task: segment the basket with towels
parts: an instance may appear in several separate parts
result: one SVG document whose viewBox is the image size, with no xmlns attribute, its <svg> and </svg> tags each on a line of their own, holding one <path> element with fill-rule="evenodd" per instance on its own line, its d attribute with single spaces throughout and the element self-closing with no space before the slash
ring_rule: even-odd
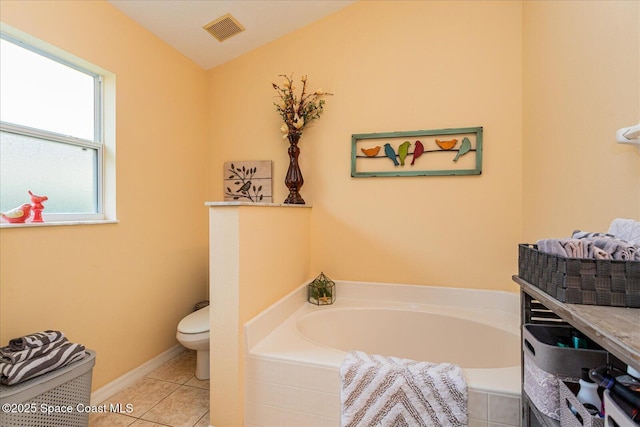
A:
<svg viewBox="0 0 640 427">
<path fill-rule="evenodd" d="M 0 384 L 9 385 L 14 385 L 70 364 L 85 357 L 85 347 L 80 344 L 70 342 L 61 331 L 47 330 L 15 338 L 10 340 L 8 345 L 0 348 Z"/>
<path fill-rule="evenodd" d="M 640 222 L 630 219 L 619 218 L 614 220 L 606 233 L 575 230 L 571 237 L 539 240 L 535 245 L 521 244 L 519 248 L 519 276 L 560 301 L 568 303 L 613 306 L 640 307 Z"/>
</svg>

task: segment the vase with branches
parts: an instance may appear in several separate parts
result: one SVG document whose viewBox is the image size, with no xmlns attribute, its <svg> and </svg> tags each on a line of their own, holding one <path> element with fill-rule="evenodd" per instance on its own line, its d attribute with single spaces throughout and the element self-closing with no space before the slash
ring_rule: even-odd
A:
<svg viewBox="0 0 640 427">
<path fill-rule="evenodd" d="M 274 104 L 283 121 L 281 128 L 283 138 L 288 139 L 290 145 L 288 151 L 290 161 L 287 173 L 285 177 L 285 184 L 289 190 L 289 194 L 284 203 L 293 204 L 305 204 L 304 200 L 299 193 L 304 181 L 298 162 L 300 151 L 298 143 L 304 129 L 321 116 L 325 103 L 324 97 L 333 95 L 320 88 L 314 91 L 307 91 L 307 75 L 301 77 L 302 88 L 299 97 L 296 93 L 292 75 L 280 75 L 284 80 L 281 86 L 273 82 L 272 87 L 276 90 L 279 100 Z"/>
</svg>

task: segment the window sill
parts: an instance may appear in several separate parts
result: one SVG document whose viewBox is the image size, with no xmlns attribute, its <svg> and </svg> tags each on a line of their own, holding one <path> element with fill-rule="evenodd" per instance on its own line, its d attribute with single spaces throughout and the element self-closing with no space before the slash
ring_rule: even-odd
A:
<svg viewBox="0 0 640 427">
<path fill-rule="evenodd" d="M 76 221 L 53 221 L 37 223 L 30 222 L 24 223 L 0 223 L 0 228 L 22 228 L 41 227 L 62 226 L 85 225 L 112 224 L 116 224 L 120 222 L 117 220 L 78 220 Z"/>
</svg>

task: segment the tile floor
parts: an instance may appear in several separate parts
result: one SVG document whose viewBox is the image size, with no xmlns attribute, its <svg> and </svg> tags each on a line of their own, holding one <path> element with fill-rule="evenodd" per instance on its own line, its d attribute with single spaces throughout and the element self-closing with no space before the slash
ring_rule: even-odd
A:
<svg viewBox="0 0 640 427">
<path fill-rule="evenodd" d="M 201 381 L 194 377 L 196 355 L 194 351 L 187 350 L 167 362 L 127 388 L 97 405 L 107 404 L 107 408 L 114 407 L 117 402 L 121 404 L 122 412 L 91 413 L 88 427 L 115 427 L 124 426 L 147 427 L 161 426 L 180 427 L 209 427 L 209 380 Z"/>
</svg>

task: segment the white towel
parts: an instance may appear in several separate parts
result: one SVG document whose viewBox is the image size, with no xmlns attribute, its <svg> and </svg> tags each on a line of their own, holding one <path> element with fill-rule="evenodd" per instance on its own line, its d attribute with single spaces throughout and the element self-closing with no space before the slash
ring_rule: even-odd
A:
<svg viewBox="0 0 640 427">
<path fill-rule="evenodd" d="M 632 243 L 636 245 L 640 245 L 640 222 L 630 219 L 617 218 L 612 221 L 608 233 L 613 235 L 617 238 Z"/>
<path fill-rule="evenodd" d="M 383 427 L 409 427 L 467 426 L 467 385 L 461 368 L 457 365 L 446 363 L 437 364 L 377 355 L 371 355 L 358 351 L 349 352 L 343 363 L 340 372 L 342 381 L 341 398 L 341 415 L 342 427 L 370 426 Z"/>
</svg>

